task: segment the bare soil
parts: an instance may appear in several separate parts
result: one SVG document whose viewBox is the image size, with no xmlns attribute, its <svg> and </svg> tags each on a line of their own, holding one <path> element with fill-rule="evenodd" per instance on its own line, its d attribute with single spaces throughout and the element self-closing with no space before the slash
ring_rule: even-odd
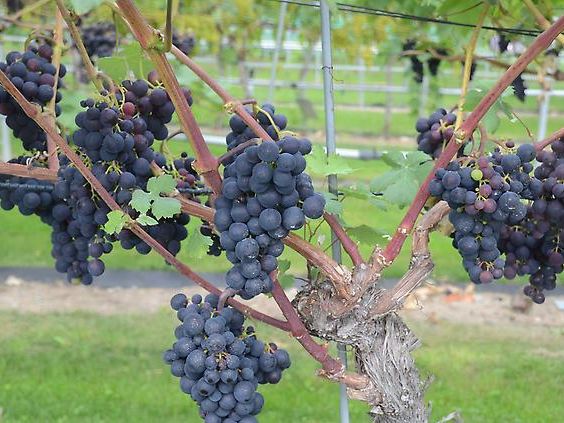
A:
<svg viewBox="0 0 564 423">
<path fill-rule="evenodd" d="M 557 308 L 555 300 L 564 301 L 564 297 L 551 297 L 541 306 L 528 303 L 521 297 L 515 297 L 507 294 L 491 293 L 474 293 L 472 287 L 463 288 L 444 286 L 425 286 L 416 291 L 408 300 L 402 313 L 408 320 L 427 321 L 431 323 L 438 323 L 442 322 L 505 325 L 559 327 L 564 327 L 564 311 Z M 0 282 L 0 310 L 13 311 L 24 313 L 51 313 L 90 312 L 105 315 L 137 313 L 153 313 L 166 309 L 169 299 L 180 289 L 174 288 L 102 288 L 94 286 L 74 286 L 62 282 L 53 284 L 38 283 L 22 280 L 11 276 Z M 250 303 L 262 311 L 277 317 L 281 317 L 274 301 L 261 295 Z M 180 290 L 188 295 L 201 291 L 197 288 L 189 287 Z M 295 294 L 295 290 L 286 291 L 291 299 Z"/>
</svg>

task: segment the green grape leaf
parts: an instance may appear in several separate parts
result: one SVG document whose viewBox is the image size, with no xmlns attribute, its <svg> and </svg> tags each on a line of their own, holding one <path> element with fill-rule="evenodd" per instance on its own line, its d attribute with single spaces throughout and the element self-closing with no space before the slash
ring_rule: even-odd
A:
<svg viewBox="0 0 564 423">
<path fill-rule="evenodd" d="M 178 199 L 172 198 L 159 197 L 155 199 L 152 205 L 151 210 L 156 219 L 171 217 L 181 212 L 181 204 Z"/>
<path fill-rule="evenodd" d="M 132 43 L 127 45 L 126 45 L 121 49 L 120 56 L 122 56 L 126 62 L 129 69 L 134 74 L 136 78 L 145 79 L 147 75 L 154 67 L 150 61 L 146 58 L 144 50 L 140 47 L 139 43 Z"/>
<path fill-rule="evenodd" d="M 186 243 L 191 247 L 187 251 L 188 257 L 191 259 L 199 259 L 205 257 L 207 253 L 209 247 L 212 243 L 212 239 L 208 237 L 201 234 L 199 227 L 200 227 L 201 223 L 198 219 L 191 219 L 188 225 L 187 224 L 187 229 L 189 234 L 187 238 Z"/>
<path fill-rule="evenodd" d="M 413 172 L 407 171 L 403 171 L 398 177 L 396 181 L 385 189 L 383 193 L 383 198 L 387 201 L 400 207 L 403 207 L 411 203 L 417 192 L 420 184 L 417 181 Z"/>
<path fill-rule="evenodd" d="M 151 217 L 145 214 L 140 214 L 135 221 L 141 225 L 146 226 L 150 226 L 157 225 L 158 221 Z"/>
<path fill-rule="evenodd" d="M 115 81 L 120 81 L 124 79 L 128 72 L 128 66 L 126 61 L 122 57 L 118 56 L 114 56 L 112 57 L 104 57 L 98 59 L 97 64 L 98 69 Z"/>
<path fill-rule="evenodd" d="M 278 280 L 282 287 L 285 288 L 290 288 L 294 286 L 295 277 L 293 275 L 287 274 L 283 274 L 278 276 Z"/>
<path fill-rule="evenodd" d="M 389 151 L 391 152 L 384 153 L 381 158 L 386 164 L 393 168 L 398 168 L 403 167 L 407 164 L 405 164 L 406 160 L 406 156 L 403 152 L 397 151 Z"/>
<path fill-rule="evenodd" d="M 384 210 L 385 212 L 388 208 L 388 204 L 390 204 L 384 200 L 379 196 L 378 197 L 374 197 L 369 200 L 369 204 L 370 204 L 380 210 Z"/>
<path fill-rule="evenodd" d="M 86 13 L 97 7 L 103 3 L 103 0 L 68 0 L 73 10 L 79 15 L 85 14 Z"/>
<path fill-rule="evenodd" d="M 370 245 L 372 246 L 382 241 L 382 237 L 387 234 L 386 232 L 376 229 L 364 224 L 352 227 L 347 227 L 346 231 L 352 238 L 365 245 Z"/>
<path fill-rule="evenodd" d="M 167 174 L 163 174 L 156 177 L 150 178 L 147 183 L 147 190 L 155 197 L 159 196 L 160 193 L 166 194 L 170 194 L 176 187 L 176 182 L 172 176 Z"/>
<path fill-rule="evenodd" d="M 122 230 L 129 218 L 129 216 L 124 213 L 120 210 L 116 210 L 109 212 L 107 216 L 108 220 L 104 226 L 104 230 L 109 234 L 112 234 L 120 232 Z"/>
<path fill-rule="evenodd" d="M 321 192 L 321 193 L 324 197 L 326 201 L 325 210 L 326 212 L 339 216 L 342 214 L 343 210 L 343 206 L 342 204 L 335 195 L 327 192 Z"/>
<path fill-rule="evenodd" d="M 348 175 L 356 170 L 350 167 L 348 161 L 344 158 L 335 154 L 327 156 L 324 150 L 321 146 L 315 146 L 312 152 L 308 157 L 308 169 L 314 174 L 324 176 L 333 175 Z"/>
<path fill-rule="evenodd" d="M 481 122 L 483 123 L 486 130 L 490 133 L 495 133 L 499 127 L 500 123 L 500 119 L 497 113 L 498 108 L 495 103 L 490 110 L 485 115 Z"/>
<path fill-rule="evenodd" d="M 385 173 L 374 178 L 370 183 L 370 188 L 373 193 L 383 193 L 384 190 L 396 181 L 401 175 L 405 171 L 397 169 L 398 170 L 391 170 Z"/>
<path fill-rule="evenodd" d="M 310 271 L 310 276 L 311 280 L 317 280 L 317 279 L 321 272 L 319 268 L 315 267 L 312 267 Z"/>
<path fill-rule="evenodd" d="M 278 260 L 278 269 L 280 273 L 284 273 L 285 272 L 290 268 L 291 262 L 288 260 Z"/>
<path fill-rule="evenodd" d="M 361 183 L 347 187 L 339 187 L 339 192 L 343 193 L 345 197 L 353 198 L 362 200 L 366 200 L 371 198 L 374 196 L 370 190 L 367 184 Z"/>
<path fill-rule="evenodd" d="M 132 198 L 130 202 L 131 207 L 132 207 L 140 213 L 143 214 L 147 213 L 151 207 L 151 203 L 152 199 L 151 195 L 147 193 L 140 189 L 135 189 L 132 194 Z"/>
</svg>

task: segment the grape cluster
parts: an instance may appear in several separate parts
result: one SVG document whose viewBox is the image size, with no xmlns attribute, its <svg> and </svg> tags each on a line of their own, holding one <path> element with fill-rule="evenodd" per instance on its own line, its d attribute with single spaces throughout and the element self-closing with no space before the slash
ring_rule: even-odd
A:
<svg viewBox="0 0 564 423">
<path fill-rule="evenodd" d="M 200 227 L 200 233 L 204 236 L 210 238 L 212 242 L 209 246 L 207 253 L 209 255 L 219 257 L 224 250 L 221 245 L 220 238 L 213 230 L 211 224 L 208 222 L 203 221 L 202 225 Z"/>
<path fill-rule="evenodd" d="M 291 231 L 301 228 L 305 223 L 305 217 L 316 219 L 322 216 L 325 204 L 324 197 L 315 193 L 310 176 L 305 173 L 306 163 L 304 156 L 311 152 L 311 142 L 306 139 L 299 139 L 292 136 L 285 136 L 278 141 L 265 141 L 258 145 L 249 145 L 225 166 L 222 193 L 216 200 L 214 206 L 216 210 L 214 221 L 216 229 L 220 232 L 220 244 L 226 251 L 227 259 L 234 265 L 226 274 L 226 284 L 246 300 L 261 294 L 272 291 L 272 281 L 269 274 L 278 267 L 277 257 L 282 254 L 284 247 L 282 241 Z M 233 116 L 230 121 L 231 129 L 240 136 L 227 136 L 228 146 L 232 148 L 246 138 L 248 128 L 238 116 Z M 267 118 L 261 117 L 266 112 L 261 112 L 257 117 L 260 123 L 266 124 Z M 274 113 L 274 107 L 263 106 L 264 110 Z"/>
<path fill-rule="evenodd" d="M 564 215 L 563 199 L 564 195 L 564 140 L 558 140 L 551 145 L 552 151 L 537 152 L 532 144 L 522 144 L 517 149 L 512 142 L 506 142 L 503 152 L 499 147 L 490 155 L 470 160 L 467 166 L 462 166 L 457 162 L 452 162 L 444 169 L 439 169 L 430 184 L 429 190 L 432 196 L 447 201 L 451 210 L 448 218 L 454 227 L 453 243 L 463 258 L 463 265 L 474 283 L 487 283 L 504 276 L 510 280 L 518 275 L 530 275 L 530 284 L 523 291 L 537 303 L 544 302 L 543 290 L 555 288 L 557 274 L 562 272 L 564 261 L 561 238 Z M 535 167 L 535 158 L 541 164 Z"/>
<path fill-rule="evenodd" d="M 34 214 L 38 216 L 43 220 L 49 220 L 54 203 L 51 183 L 47 181 L 38 180 L 31 178 L 27 178 L 5 175 L 0 175 L 0 182 L 7 184 L 9 186 L 0 188 L 0 207 L 5 210 L 10 210 L 17 206 L 21 214 L 25 216 Z M 9 163 L 20 164 L 24 164 L 31 158 L 24 156 L 10 160 Z"/>
<path fill-rule="evenodd" d="M 515 96 L 516 97 L 522 102 L 523 102 L 525 101 L 527 85 L 526 87 L 525 82 L 522 76 L 522 74 L 520 74 L 512 81 L 511 85 Z"/>
<path fill-rule="evenodd" d="M 172 44 L 175 46 L 185 54 L 190 56 L 195 46 L 195 38 L 193 34 L 181 35 L 173 32 L 172 39 Z"/>
<path fill-rule="evenodd" d="M 434 158 L 438 157 L 446 144 L 451 138 L 454 133 L 454 125 L 456 121 L 456 114 L 452 113 L 448 113 L 444 108 L 438 109 L 427 118 L 419 118 L 416 123 L 416 129 L 419 134 L 417 138 L 418 150 L 423 152 Z"/>
<path fill-rule="evenodd" d="M 191 168 L 191 160 L 185 155 L 168 165 L 164 156 L 152 149 L 153 140 L 165 138 L 168 134 L 165 124 L 170 121 L 174 108 L 166 92 L 159 88 L 150 88 L 147 81 L 125 81 L 118 97 L 119 106 L 113 106 L 107 101 L 83 100 L 80 105 L 87 110 L 78 113 L 75 119 L 78 129 L 71 136 L 78 153 L 85 158 L 93 174 L 119 205 L 134 219 L 140 214 L 129 205 L 134 189 L 146 189 L 148 180 L 153 174 L 151 167 L 152 162 L 164 172 L 171 172 L 174 165 L 180 178 L 179 185 L 196 179 Z M 58 179 L 53 188 L 50 209 L 34 211 L 48 224 L 52 226 L 52 254 L 55 259 L 55 267 L 59 272 L 66 273 L 69 280 L 78 280 L 89 285 L 95 277 L 100 275 L 106 270 L 101 257 L 112 250 L 112 242 L 118 241 L 125 250 L 134 248 L 141 254 L 148 254 L 152 248 L 128 229 L 124 229 L 116 236 L 106 234 L 103 229 L 110 209 L 94 192 L 83 176 L 65 157 L 61 156 Z M 179 252 L 181 243 L 187 236 L 186 225 L 189 221 L 189 215 L 181 213 L 171 218 L 158 219 L 158 224 L 144 229 L 174 256 Z M 20 190 L 14 194 L 4 202 L 6 207 L 18 204 L 22 213 L 30 213 L 27 206 L 36 204 L 36 195 L 33 191 L 20 197 Z"/>
<path fill-rule="evenodd" d="M 180 389 L 194 400 L 198 404 L 201 418 L 207 423 L 257 423 L 256 415 L 261 411 L 264 404 L 264 398 L 257 390 L 259 384 L 275 384 L 279 382 L 283 371 L 291 366 L 289 354 L 272 343 L 266 344 L 258 340 L 253 327 L 244 327 L 245 316 L 235 309 L 227 306 L 218 311 L 218 296 L 210 294 L 203 299 L 201 295 L 194 295 L 190 302 L 184 294 L 176 294 L 171 300 L 171 308 L 177 311 L 177 316 L 181 323 L 175 330 L 176 340 L 171 349 L 165 351 L 162 359 L 171 366 L 171 373 L 180 379 Z"/>
<path fill-rule="evenodd" d="M 43 107 L 47 105 L 54 96 L 57 104 L 62 99 L 61 91 L 54 92 L 55 81 L 58 87 L 62 87 L 62 78 L 66 73 L 65 65 L 60 65 L 58 82 L 56 81 L 57 69 L 51 62 L 53 50 L 49 44 L 43 44 L 39 46 L 35 44 L 30 44 L 24 53 L 14 51 L 7 54 L 5 62 L 0 62 L 0 71 L 4 72 L 15 86 L 24 96 L 28 101 L 33 102 Z M 0 87 L 0 114 L 6 115 L 6 123 L 13 131 L 14 136 L 22 141 L 24 149 L 28 151 L 46 151 L 46 134 L 33 120 L 29 118 L 7 91 Z M 60 105 L 56 104 L 55 111 L 57 116 L 61 113 Z"/>
<path fill-rule="evenodd" d="M 529 280 L 530 284 L 523 291 L 537 303 L 542 303 L 546 299 L 542 290 L 551 290 L 555 288 L 557 276 L 563 269 L 564 257 L 563 253 L 564 245 L 564 232 L 561 225 L 564 220 L 564 155 L 564 139 L 559 139 L 551 145 L 551 150 L 537 152 L 536 159 L 540 163 L 534 170 L 534 176 L 530 184 L 534 201 L 528 205 L 527 216 L 520 224 L 507 226 L 502 233 L 500 247 L 506 254 L 505 276 L 510 280 L 517 275 L 530 275 Z"/>
<path fill-rule="evenodd" d="M 134 189 L 146 189 L 148 180 L 153 174 L 151 167 L 152 162 L 162 169 L 170 170 L 163 155 L 151 149 L 154 140 L 164 138 L 169 134 L 165 124 L 171 120 L 174 109 L 166 92 L 159 88 L 149 89 L 148 81 L 138 80 L 134 82 L 124 81 L 123 86 L 125 94 L 117 99 L 123 103 L 120 108 L 111 106 L 106 102 L 95 102 L 91 99 L 85 100 L 80 104 L 88 109 L 77 115 L 76 122 L 80 129 L 73 134 L 73 141 L 92 162 L 92 172 L 121 207 L 127 210 L 132 217 L 136 218 L 139 214 L 129 206 Z M 147 232 L 175 256 L 179 252 L 181 243 L 188 235 L 185 225 L 189 222 L 189 215 L 181 213 L 173 218 L 162 218 L 157 225 L 146 227 Z M 128 229 L 124 229 L 116 236 L 124 249 L 134 249 L 141 254 L 148 254 L 151 250 L 150 246 Z M 180 168 L 179 174 L 189 175 L 187 167 L 191 168 L 191 160 L 182 158 L 175 160 L 175 165 Z M 100 213 L 100 224 L 104 224 L 109 210 L 101 200 L 94 208 Z"/>
<path fill-rule="evenodd" d="M 414 55 L 410 55 L 409 58 L 414 81 L 420 84 L 423 80 L 424 74 L 424 69 L 423 62 L 420 61 L 418 57 Z M 413 40 L 407 40 L 403 45 L 403 51 L 407 51 L 412 50 L 416 48 L 416 42 Z"/>
<path fill-rule="evenodd" d="M 111 56 L 116 45 L 116 32 L 114 24 L 110 22 L 97 22 L 91 25 L 81 26 L 80 30 L 83 43 L 90 58 L 97 57 L 99 58 Z"/>
<path fill-rule="evenodd" d="M 463 259 L 463 264 L 473 282 L 478 283 L 488 283 L 503 276 L 505 264 L 498 246 L 501 231 L 506 224 L 518 224 L 526 217 L 527 207 L 523 200 L 533 198 L 530 174 L 533 168 L 531 161 L 536 157 L 533 145 L 521 145 L 514 154 L 503 154 L 498 150 L 490 156 L 483 156 L 466 166 L 462 166 L 457 162 L 452 162 L 444 169 L 439 169 L 429 187 L 432 196 L 446 201 L 452 210 L 448 217 L 454 227 L 454 247 L 458 249 Z"/>
<path fill-rule="evenodd" d="M 112 55 L 116 46 L 116 29 L 114 24 L 110 22 L 96 22 L 96 23 L 81 26 L 80 30 L 83 43 L 90 58 L 96 58 L 108 57 Z M 173 32 L 172 40 L 172 44 L 181 50 L 184 54 L 189 55 L 193 50 L 195 46 L 195 38 L 193 34 L 181 35 Z"/>
</svg>

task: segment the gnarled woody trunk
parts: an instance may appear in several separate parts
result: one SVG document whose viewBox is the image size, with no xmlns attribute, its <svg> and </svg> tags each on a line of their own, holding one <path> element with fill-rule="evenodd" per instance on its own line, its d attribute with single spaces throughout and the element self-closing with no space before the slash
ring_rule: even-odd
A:
<svg viewBox="0 0 564 423">
<path fill-rule="evenodd" d="M 370 413 L 374 422 L 407 422 L 411 423 L 426 422 L 428 418 L 428 411 L 424 403 L 424 385 L 421 381 L 411 353 L 419 345 L 419 341 L 398 315 L 392 312 L 383 316 L 375 316 L 369 312 L 370 306 L 383 291 L 378 290 L 367 293 L 360 305 L 350 313 L 337 319 L 332 318 L 323 305 L 331 294 L 331 290 L 320 286 L 307 288 L 300 292 L 293 303 L 310 332 L 320 338 L 345 344 L 351 346 L 354 350 L 357 372 L 369 376 L 371 384 L 361 391 L 348 389 L 350 398 L 366 401 L 371 407 Z"/>
</svg>

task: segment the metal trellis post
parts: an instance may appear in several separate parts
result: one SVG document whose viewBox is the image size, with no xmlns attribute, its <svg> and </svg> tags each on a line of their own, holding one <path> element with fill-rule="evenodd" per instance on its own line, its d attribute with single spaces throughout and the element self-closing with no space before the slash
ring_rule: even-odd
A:
<svg viewBox="0 0 564 423">
<path fill-rule="evenodd" d="M 0 125 L 1 127 L 0 132 L 0 136 L 2 140 L 2 161 L 6 162 L 11 159 L 12 154 L 11 152 L 11 148 L 9 132 L 6 122 L 5 117 L 2 116 L 0 119 Z M 3 41 L 0 41 L 0 57 L 4 57 L 3 45 Z"/>
<path fill-rule="evenodd" d="M 335 154 L 336 150 L 335 129 L 334 102 L 333 89 L 331 37 L 330 14 L 329 6 L 326 0 L 320 0 L 321 21 L 322 61 L 324 96 L 326 140 L 327 155 Z M 349 414 L 348 399 L 345 385 L 340 383 L 340 401 L 339 406 L 341 423 L 349 423 Z M 336 235 L 332 231 L 332 256 L 337 262 L 341 263 L 341 245 L 336 239 Z M 331 193 L 337 194 L 338 188 L 336 175 L 328 175 L 328 188 Z M 347 363 L 346 345 L 337 344 L 339 357 L 346 367 Z"/>
<path fill-rule="evenodd" d="M 280 50 L 282 50 L 283 37 L 285 17 L 287 9 L 288 3 L 282 2 L 280 5 L 279 17 L 276 38 L 276 43 L 273 55 L 269 88 L 268 95 L 268 101 L 273 101 L 277 70 L 279 59 Z"/>
</svg>

